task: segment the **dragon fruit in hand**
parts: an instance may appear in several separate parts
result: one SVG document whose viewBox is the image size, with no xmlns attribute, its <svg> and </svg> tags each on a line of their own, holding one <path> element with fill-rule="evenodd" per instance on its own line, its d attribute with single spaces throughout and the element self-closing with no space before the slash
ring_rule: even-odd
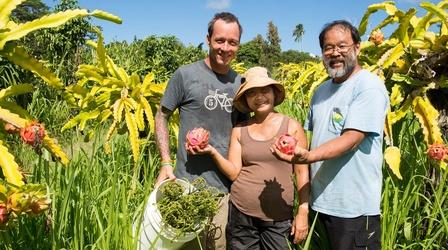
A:
<svg viewBox="0 0 448 250">
<path fill-rule="evenodd" d="M 277 138 L 277 139 L 275 143 L 276 147 L 282 152 L 286 154 L 290 155 L 294 154 L 295 146 L 296 148 L 297 141 L 294 137 L 288 134 L 284 134 Z"/>
<path fill-rule="evenodd" d="M 209 137 L 209 131 L 206 130 L 202 128 L 193 128 L 195 129 L 189 131 L 186 136 L 186 140 L 188 145 L 192 147 L 197 146 L 202 149 L 206 147 L 208 145 Z"/>
</svg>

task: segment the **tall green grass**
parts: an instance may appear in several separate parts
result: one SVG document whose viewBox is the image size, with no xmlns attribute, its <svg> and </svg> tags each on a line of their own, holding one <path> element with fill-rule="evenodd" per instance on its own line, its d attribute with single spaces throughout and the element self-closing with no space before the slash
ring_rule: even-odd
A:
<svg viewBox="0 0 448 250">
<path fill-rule="evenodd" d="M 399 130 L 395 131 L 399 134 L 399 140 L 397 140 L 402 156 L 401 172 L 403 176 L 403 180 L 399 180 L 385 168 L 385 177 L 382 196 L 382 237 L 383 249 L 448 249 L 448 187 L 446 184 L 448 171 L 438 169 L 428 161 L 422 136 L 419 132 L 415 137 L 416 130 L 420 130 L 417 121 L 408 119 L 402 122 Z M 433 180 L 430 176 L 435 170 L 441 174 L 441 178 L 437 180 Z"/>
<path fill-rule="evenodd" d="M 68 167 L 48 162 L 41 158 L 34 167 L 28 180 L 35 183 L 44 183 L 48 185 L 53 203 L 47 216 L 41 215 L 35 218 L 23 217 L 14 225 L 9 226 L 6 230 L 0 230 L 0 249 L 127 249 L 136 249 L 136 243 L 133 236 L 133 222 L 139 220 L 144 208 L 146 198 L 152 189 L 156 170 L 157 157 L 146 157 L 156 149 L 149 143 L 145 148 L 146 154 L 141 158 L 137 169 L 134 168 L 126 135 L 115 137 L 112 144 L 112 155 L 107 155 L 103 152 L 101 144 L 97 141 L 92 143 L 90 151 L 79 150 Z M 135 171 L 146 174 L 136 185 L 133 181 L 133 175 Z M 77 142 L 70 144 L 75 146 Z"/>
</svg>

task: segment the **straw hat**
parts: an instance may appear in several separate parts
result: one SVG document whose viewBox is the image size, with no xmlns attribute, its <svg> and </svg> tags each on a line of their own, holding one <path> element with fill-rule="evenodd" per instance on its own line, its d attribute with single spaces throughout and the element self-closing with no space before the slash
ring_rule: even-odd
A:
<svg viewBox="0 0 448 250">
<path fill-rule="evenodd" d="M 273 79 L 271 79 L 268 75 L 267 69 L 262 67 L 252 67 L 245 72 L 242 77 L 242 83 L 237 92 L 235 97 L 233 101 L 233 105 L 240 111 L 244 113 L 247 113 L 251 111 L 247 104 L 244 94 L 246 91 L 252 88 L 261 87 L 272 85 L 278 91 L 274 91 L 275 98 L 274 102 L 274 106 L 276 106 L 283 102 L 285 95 L 285 90 L 282 84 Z"/>
</svg>

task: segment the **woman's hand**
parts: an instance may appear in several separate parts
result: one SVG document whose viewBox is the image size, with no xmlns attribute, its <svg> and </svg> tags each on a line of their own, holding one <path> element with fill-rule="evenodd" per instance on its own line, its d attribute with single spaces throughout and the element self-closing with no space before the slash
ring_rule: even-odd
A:
<svg viewBox="0 0 448 250">
<path fill-rule="evenodd" d="M 291 235 L 294 235 L 293 243 L 296 244 L 306 239 L 308 234 L 308 209 L 299 207 L 299 210 L 292 223 Z"/>
</svg>

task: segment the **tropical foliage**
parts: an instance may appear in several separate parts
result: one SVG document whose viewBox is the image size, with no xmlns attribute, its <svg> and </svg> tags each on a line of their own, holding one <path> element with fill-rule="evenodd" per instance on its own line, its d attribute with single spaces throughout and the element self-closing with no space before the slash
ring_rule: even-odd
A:
<svg viewBox="0 0 448 250">
<path fill-rule="evenodd" d="M 77 83 L 66 88 L 65 95 L 68 102 L 74 106 L 80 109 L 80 113 L 67 122 L 62 129 L 62 131 L 79 125 L 80 132 L 84 130 L 87 122 L 90 120 L 94 120 L 96 124 L 102 125 L 111 118 L 112 122 L 105 137 L 106 151 L 110 153 L 110 147 L 108 143 L 112 135 L 123 126 L 126 126 L 132 149 L 135 164 L 138 161 L 140 153 L 139 131 L 144 131 L 147 127 L 152 134 L 154 131 L 154 118 L 153 111 L 156 109 L 165 88 L 165 84 L 156 84 L 154 81 L 154 74 L 150 72 L 141 80 L 138 74 L 134 73 L 130 75 L 122 68 L 117 66 L 107 54 L 103 44 L 103 36 L 98 32 L 98 43 L 89 40 L 88 44 L 96 50 L 96 65 L 80 65 L 77 74 L 79 79 Z M 89 136 L 93 136 L 93 130 L 90 130 Z"/>
<path fill-rule="evenodd" d="M 401 178 L 400 172 L 398 170 L 399 161 L 390 158 L 399 158 L 399 151 L 393 142 L 398 140 L 394 133 L 394 126 L 409 113 L 417 118 L 421 125 L 424 139 L 428 147 L 433 144 L 443 143 L 442 135 L 438 122 L 439 113 L 430 100 L 427 92 L 434 90 L 442 91 L 448 88 L 448 84 L 445 65 L 448 54 L 447 39 L 448 35 L 446 7 L 448 9 L 448 1 L 442 1 L 437 4 L 425 2 L 420 5 L 427 12 L 421 17 L 416 17 L 417 10 L 412 8 L 405 12 L 396 8 L 394 2 L 387 2 L 371 5 L 365 14 L 360 24 L 359 29 L 361 35 L 365 33 L 369 16 L 379 10 L 384 10 L 388 15 L 382 22 L 372 29 L 369 40 L 362 44 L 362 50 L 361 59 L 365 67 L 383 77 L 390 92 L 391 108 L 387 115 L 386 128 L 386 141 L 389 146 L 386 150 L 387 162 L 395 162 L 390 165 L 396 175 Z M 399 24 L 389 37 L 382 39 L 381 30 L 395 23 Z M 446 162 L 437 160 L 437 166 L 446 169 Z"/>
<path fill-rule="evenodd" d="M 2 225 L 9 222 L 9 218 L 14 218 L 23 213 L 31 213 L 36 214 L 47 209 L 50 202 L 46 195 L 47 191 L 44 185 L 25 184 L 24 178 L 14 157 L 9 151 L 3 138 L 5 134 L 20 133 L 21 138 L 39 152 L 41 144 L 64 164 L 68 164 L 68 158 L 54 140 L 48 136 L 43 127 L 32 119 L 26 110 L 9 100 L 11 96 L 32 92 L 34 87 L 29 84 L 20 84 L 0 90 L 0 123 L 4 124 L 4 129 L 0 134 L 0 150 L 1 156 L 0 165 L 4 179 L 0 179 L 0 206 L 2 210 Z M 26 50 L 14 42 L 31 32 L 39 29 L 57 27 L 72 19 L 87 16 L 95 16 L 101 18 L 120 22 L 120 20 L 109 14 L 98 10 L 91 12 L 80 9 L 51 14 L 25 23 L 17 23 L 10 19 L 12 12 L 23 0 L 0 1 L 0 55 L 23 68 L 31 71 L 53 87 L 60 89 L 63 85 L 59 78 L 41 63 L 27 54 Z"/>
</svg>

